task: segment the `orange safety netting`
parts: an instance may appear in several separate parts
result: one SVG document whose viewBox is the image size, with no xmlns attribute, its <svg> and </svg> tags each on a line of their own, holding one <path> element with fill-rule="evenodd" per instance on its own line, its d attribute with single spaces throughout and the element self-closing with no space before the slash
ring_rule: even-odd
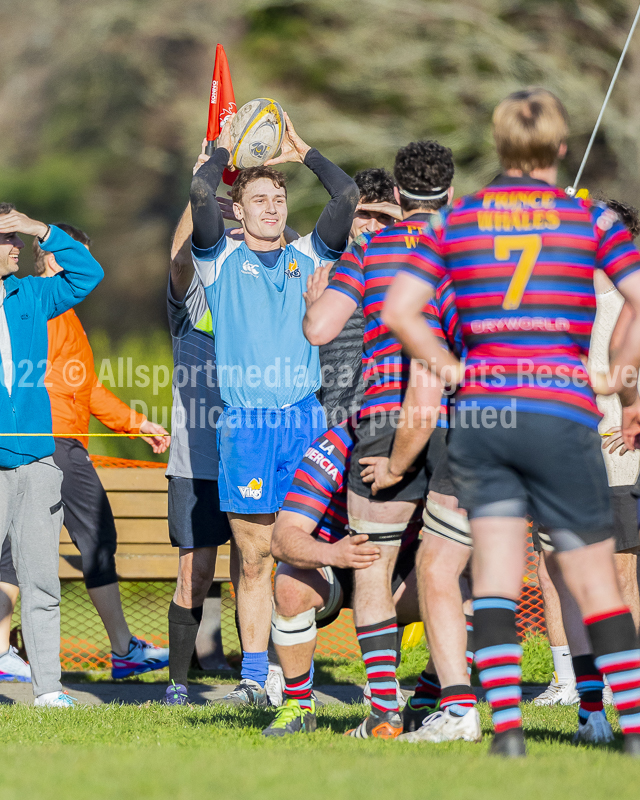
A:
<svg viewBox="0 0 640 800">
<path fill-rule="evenodd" d="M 61 654 L 62 668 L 67 671 L 105 669 L 110 668 L 110 648 L 104 627 L 88 596 L 83 582 L 79 580 L 63 580 L 61 608 Z M 161 646 L 168 646 L 167 613 L 176 582 L 168 580 L 144 581 L 121 581 L 120 588 L 124 614 L 133 633 Z M 527 545 L 527 560 L 522 592 L 517 613 L 518 633 L 522 635 L 531 632 L 546 632 L 541 594 L 537 577 L 538 556 L 534 551 L 529 535 Z M 334 623 L 318 631 L 317 655 L 350 658 L 360 657 L 351 610 L 344 609 Z M 235 619 L 235 596 L 231 583 L 223 583 L 222 588 L 221 634 L 225 654 L 230 663 L 237 664 L 241 654 Z M 97 468 L 139 468 L 166 469 L 166 464 L 92 455 L 91 460 Z M 13 619 L 19 624 L 19 605 Z"/>
</svg>

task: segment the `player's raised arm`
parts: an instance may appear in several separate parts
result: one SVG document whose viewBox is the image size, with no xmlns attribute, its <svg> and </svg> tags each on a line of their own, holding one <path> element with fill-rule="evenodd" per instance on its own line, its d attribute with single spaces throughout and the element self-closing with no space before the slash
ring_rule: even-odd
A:
<svg viewBox="0 0 640 800">
<path fill-rule="evenodd" d="M 267 166 L 293 162 L 303 163 L 316 174 L 331 197 L 316 225 L 313 236 L 314 248 L 319 256 L 326 260 L 336 260 L 345 249 L 353 217 L 360 195 L 359 190 L 354 180 L 339 167 L 320 154 L 318 150 L 307 145 L 297 134 L 288 115 L 285 112 L 286 129 L 281 155 L 266 162 Z"/>
<path fill-rule="evenodd" d="M 191 206 L 188 205 L 181 217 L 173 237 L 171 249 L 170 278 L 172 295 L 179 303 L 184 299 L 193 279 L 194 272 L 193 261 L 191 253 L 191 239 L 193 228 L 191 212 Z"/>
<path fill-rule="evenodd" d="M 223 128 L 218 141 L 218 147 L 210 158 L 204 156 L 204 146 L 195 168 L 190 190 L 190 198 L 193 227 L 193 245 L 196 250 L 207 251 L 214 249 L 224 241 L 225 233 L 224 218 L 216 198 L 216 194 L 224 168 L 231 164 L 230 153 L 232 146 L 231 141 L 230 122 L 232 118 L 229 118 Z"/>
</svg>

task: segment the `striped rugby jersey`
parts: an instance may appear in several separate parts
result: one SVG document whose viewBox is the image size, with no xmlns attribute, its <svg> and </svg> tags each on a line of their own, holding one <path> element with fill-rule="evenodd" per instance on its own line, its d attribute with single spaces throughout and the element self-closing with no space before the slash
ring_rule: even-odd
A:
<svg viewBox="0 0 640 800">
<path fill-rule="evenodd" d="M 363 357 L 363 376 L 365 383 L 365 392 L 360 414 L 361 420 L 379 412 L 389 412 L 401 406 L 409 378 L 410 360 L 402 354 L 401 344 L 383 323 L 380 316 L 386 292 L 401 266 L 420 271 L 421 275 L 434 273 L 434 286 L 444 275 L 442 268 L 433 266 L 431 238 L 427 239 L 425 232 L 430 230 L 430 213 L 420 213 L 386 228 L 376 234 L 364 234 L 357 238 L 342 256 L 328 288 L 345 294 L 363 307 L 365 318 Z"/>
<path fill-rule="evenodd" d="M 446 276 L 438 285 L 431 299 L 425 309 L 425 315 L 428 323 L 432 329 L 434 334 L 440 341 L 443 347 L 455 354 L 459 359 L 462 355 L 464 350 L 458 313 L 455 301 L 455 294 L 450 277 Z M 451 395 L 445 392 L 442 397 L 437 427 L 448 428 L 449 410 Z"/>
<path fill-rule="evenodd" d="M 320 436 L 311 444 L 295 474 L 292 486 L 283 503 L 282 510 L 298 513 L 313 520 L 317 524 L 313 536 L 331 544 L 348 535 L 349 529 L 347 506 L 347 481 L 351 456 L 355 442 L 353 417 L 332 428 Z M 421 508 L 418 508 L 403 537 L 402 550 L 418 537 L 422 525 Z"/>
<path fill-rule="evenodd" d="M 640 257 L 627 230 L 614 212 L 603 205 L 567 196 L 563 190 L 536 179 L 501 176 L 479 192 L 456 201 L 441 226 L 435 225 L 430 268 L 422 273 L 420 265 L 408 264 L 401 268 L 433 284 L 433 272 L 447 269 L 453 282 L 464 345 L 468 350 L 465 379 L 456 396 L 456 402 L 499 408 L 515 405 L 516 411 L 548 414 L 596 427 L 600 417 L 581 357 L 587 357 L 596 308 L 593 271 L 600 267 L 616 285 L 640 266 Z"/>
</svg>

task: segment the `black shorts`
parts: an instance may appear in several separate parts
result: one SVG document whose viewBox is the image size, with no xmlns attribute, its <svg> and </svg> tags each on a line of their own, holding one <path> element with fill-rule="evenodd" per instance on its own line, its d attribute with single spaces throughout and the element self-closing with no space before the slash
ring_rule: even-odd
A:
<svg viewBox="0 0 640 800">
<path fill-rule="evenodd" d="M 454 413 L 449 438 L 449 459 L 452 476 L 461 507 L 467 509 L 470 517 L 529 516 L 548 529 L 555 549 L 567 550 L 605 540 L 613 535 L 613 521 L 605 466 L 601 451 L 601 440 L 597 431 L 576 422 L 547 415 L 518 412 L 514 427 L 462 427 Z"/>
<path fill-rule="evenodd" d="M 353 609 L 353 595 L 354 585 L 352 569 L 343 568 L 325 567 L 324 570 L 331 570 L 334 579 L 339 585 L 342 591 L 342 603 L 339 599 L 339 592 L 333 607 L 324 609 L 321 619 L 317 620 L 317 628 L 323 628 L 335 621 L 343 608 Z M 415 566 L 416 556 L 421 541 L 417 539 L 399 553 L 392 577 L 392 594 L 393 596 L 401 584 L 405 582 Z"/>
<path fill-rule="evenodd" d="M 0 555 L 0 581 L 14 586 L 18 586 L 17 575 L 13 564 L 11 550 L 10 540 L 8 536 L 6 536 L 3 543 Z"/>
<path fill-rule="evenodd" d="M 219 547 L 231 539 L 231 529 L 226 512 L 220 510 L 220 505 L 217 480 L 193 479 L 174 476 L 170 476 L 168 490 L 168 521 L 171 544 L 175 547 L 188 548 Z"/>
<path fill-rule="evenodd" d="M 63 473 L 61 496 L 64 506 L 64 524 L 73 542 L 80 552 L 84 579 L 87 588 L 96 588 L 118 582 L 115 558 L 117 544 L 116 527 L 108 498 L 86 449 L 78 440 L 70 438 L 55 438 L 56 449 L 53 455 L 54 461 Z"/>
<path fill-rule="evenodd" d="M 456 496 L 455 488 L 451 476 L 449 462 L 447 443 L 447 429 L 437 428 L 432 435 L 429 441 L 427 452 L 427 472 L 429 476 L 427 491 L 432 491 L 449 496 Z"/>
<path fill-rule="evenodd" d="M 404 476 L 403 480 L 394 486 L 379 493 L 374 497 L 371 493 L 371 484 L 364 484 L 360 474 L 365 467 L 358 462 L 363 457 L 390 457 L 396 428 L 387 419 L 383 428 L 374 428 L 371 418 L 364 418 L 354 430 L 355 442 L 351 457 L 348 481 L 349 488 L 357 495 L 375 502 L 404 501 L 417 501 L 423 498 L 427 485 L 427 475 L 425 469 L 426 451 L 422 453 L 414 465 L 415 469 Z"/>
</svg>

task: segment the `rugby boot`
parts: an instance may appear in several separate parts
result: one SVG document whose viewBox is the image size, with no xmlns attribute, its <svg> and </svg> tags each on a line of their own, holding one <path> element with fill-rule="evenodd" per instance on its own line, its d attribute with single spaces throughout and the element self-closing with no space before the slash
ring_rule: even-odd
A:
<svg viewBox="0 0 640 800">
<path fill-rule="evenodd" d="M 10 646 L 8 651 L 0 657 L 0 681 L 6 681 L 31 682 L 31 669 L 28 663 L 19 656 L 18 651 L 15 647 Z"/>
<path fill-rule="evenodd" d="M 434 713 L 435 709 L 429 706 L 422 706 L 415 709 L 412 705 L 412 698 L 409 698 L 402 712 L 403 726 L 403 733 L 408 733 L 416 731 L 421 727 L 428 716 Z"/>
<path fill-rule="evenodd" d="M 112 666 L 112 679 L 118 679 L 160 669 L 168 666 L 169 660 L 169 649 L 158 647 L 134 636 L 130 642 L 128 654 L 121 656 L 115 653 L 111 652 Z"/>
<path fill-rule="evenodd" d="M 344 735 L 363 739 L 371 738 L 390 739 L 396 738 L 402 734 L 403 726 L 401 714 L 398 712 L 388 712 L 380 713 L 372 709 L 366 719 L 355 728 L 347 731 Z"/>
<path fill-rule="evenodd" d="M 283 694 L 285 685 L 283 671 L 280 665 L 269 663 L 269 669 L 265 685 L 265 689 L 271 706 L 278 708 L 283 705 Z"/>
<path fill-rule="evenodd" d="M 625 735 L 624 740 L 624 753 L 633 758 L 640 758 L 640 734 L 633 733 Z"/>
<path fill-rule="evenodd" d="M 546 690 L 534 700 L 534 705 L 537 706 L 571 705 L 578 703 L 580 699 L 577 689 L 575 679 L 561 684 L 557 679 L 557 674 L 554 672 L 553 678 Z"/>
<path fill-rule="evenodd" d="M 189 699 L 187 689 L 183 684 L 176 684 L 173 680 L 166 690 L 165 695 L 162 701 L 164 705 L 173 706 L 184 706 L 189 705 Z"/>
<path fill-rule="evenodd" d="M 407 702 L 405 697 L 400 687 L 398 680 L 396 679 L 396 698 L 400 710 L 403 710 Z M 371 706 L 371 690 L 369 681 L 367 681 L 363 690 L 363 703 L 368 706 Z"/>
<path fill-rule="evenodd" d="M 497 755 L 506 758 L 520 758 L 526 756 L 526 749 L 523 731 L 521 728 L 514 728 L 495 735 L 489 751 L 489 755 Z"/>
<path fill-rule="evenodd" d="M 584 743 L 587 744 L 605 744 L 613 741 L 614 737 L 613 732 L 604 712 L 605 711 L 595 711 L 590 713 L 585 723 L 580 725 L 572 740 L 574 744 Z"/>
<path fill-rule="evenodd" d="M 462 716 L 455 716 L 448 707 L 445 711 L 437 711 L 427 716 L 420 727 L 413 732 L 405 733 L 398 737 L 399 741 L 415 742 L 428 742 L 437 743 L 461 740 L 472 742 L 480 742 L 482 738 L 482 733 L 479 714 L 477 708 L 471 708 Z"/>
<path fill-rule="evenodd" d="M 269 707 L 269 700 L 265 688 L 261 687 L 258 682 L 248 679 L 243 679 L 230 693 L 219 699 L 213 701 L 212 703 L 238 706 L 245 705 L 254 705 L 260 707 Z"/>
<path fill-rule="evenodd" d="M 297 699 L 289 698 L 277 709 L 275 718 L 267 728 L 262 731 L 263 736 L 283 737 L 291 734 L 300 733 L 310 733 L 315 731 L 317 726 L 315 702 L 311 701 L 311 709 L 301 707 Z"/>
</svg>

